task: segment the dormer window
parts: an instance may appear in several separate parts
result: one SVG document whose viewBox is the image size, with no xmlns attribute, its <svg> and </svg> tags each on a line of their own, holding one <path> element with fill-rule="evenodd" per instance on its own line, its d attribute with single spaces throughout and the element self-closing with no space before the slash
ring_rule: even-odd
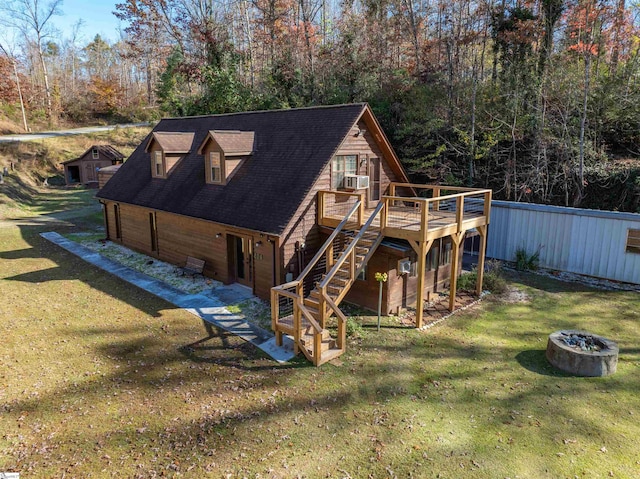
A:
<svg viewBox="0 0 640 479">
<path fill-rule="evenodd" d="M 153 153 L 154 169 L 154 174 L 153 176 L 159 177 L 163 177 L 165 176 L 164 171 L 163 156 L 163 152 L 161 151 L 154 151 Z"/>
<path fill-rule="evenodd" d="M 152 178 L 167 178 L 182 159 L 191 151 L 194 135 L 194 133 L 182 132 L 153 132 L 147 144 L 146 151 L 150 154 Z"/>
<path fill-rule="evenodd" d="M 93 148 L 92 151 L 92 158 L 95 159 L 99 159 L 99 153 L 97 148 Z"/>
<path fill-rule="evenodd" d="M 243 163 L 248 157 L 252 155 L 254 148 L 255 134 L 251 131 L 221 130 L 211 130 L 197 151 L 205 158 L 206 182 L 212 184 L 225 185 L 240 168 Z"/>
</svg>

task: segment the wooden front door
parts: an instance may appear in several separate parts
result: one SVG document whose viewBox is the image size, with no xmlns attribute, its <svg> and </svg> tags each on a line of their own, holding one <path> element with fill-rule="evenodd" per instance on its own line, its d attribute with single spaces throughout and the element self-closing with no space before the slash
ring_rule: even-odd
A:
<svg viewBox="0 0 640 479">
<path fill-rule="evenodd" d="M 231 276 L 236 282 L 249 287 L 253 288 L 252 261 L 252 254 L 253 250 L 252 243 L 252 238 L 247 236 L 238 236 L 229 234 L 228 238 L 231 262 Z"/>
<path fill-rule="evenodd" d="M 380 158 L 371 157 L 368 162 L 369 188 L 367 198 L 367 207 L 371 208 L 375 207 L 380 199 L 380 170 L 381 166 L 380 162 Z"/>
</svg>

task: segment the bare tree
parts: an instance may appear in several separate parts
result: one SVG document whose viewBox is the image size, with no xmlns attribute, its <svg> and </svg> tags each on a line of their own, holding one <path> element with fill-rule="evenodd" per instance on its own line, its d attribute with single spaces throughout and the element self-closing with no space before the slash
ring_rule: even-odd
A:
<svg viewBox="0 0 640 479">
<path fill-rule="evenodd" d="M 45 89 L 46 101 L 46 115 L 49 122 L 52 118 L 52 98 L 44 52 L 45 40 L 51 35 L 51 26 L 49 22 L 53 16 L 61 14 L 60 8 L 63 0 L 51 0 L 48 4 L 44 5 L 40 0 L 13 0 L 5 4 L 4 10 L 7 15 L 6 22 L 21 31 L 27 41 L 33 42 L 36 48 L 42 72 Z"/>
<path fill-rule="evenodd" d="M 25 132 L 29 132 L 28 127 L 24 103 L 17 67 L 17 63 L 15 54 L 9 45 L 11 44 L 7 42 L 6 46 L 0 41 L 0 50 L 12 61 L 13 67 L 16 83 L 17 94 L 20 102 L 23 124 Z"/>
</svg>

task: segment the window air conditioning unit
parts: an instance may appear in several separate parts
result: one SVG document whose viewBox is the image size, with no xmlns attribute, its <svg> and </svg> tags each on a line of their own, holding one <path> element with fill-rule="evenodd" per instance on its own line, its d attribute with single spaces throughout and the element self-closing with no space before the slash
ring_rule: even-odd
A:
<svg viewBox="0 0 640 479">
<path fill-rule="evenodd" d="M 356 190 L 369 188 L 369 176 L 363 175 L 348 175 L 350 174 L 344 176 L 344 188 L 351 190 Z"/>
<path fill-rule="evenodd" d="M 403 259 L 398 262 L 398 274 L 409 274 L 411 271 L 411 263 L 410 259 Z"/>
</svg>

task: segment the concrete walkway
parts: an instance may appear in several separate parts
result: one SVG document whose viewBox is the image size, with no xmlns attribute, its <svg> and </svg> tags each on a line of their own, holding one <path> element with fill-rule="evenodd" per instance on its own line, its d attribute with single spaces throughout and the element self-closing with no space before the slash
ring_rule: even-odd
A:
<svg viewBox="0 0 640 479">
<path fill-rule="evenodd" d="M 54 232 L 41 233 L 42 237 L 96 266 L 104 270 L 197 316 L 206 322 L 240 337 L 261 349 L 275 360 L 281 363 L 287 362 L 294 357 L 292 341 L 285 337 L 284 347 L 276 347 L 274 334 L 269 332 L 246 321 L 242 315 L 234 314 L 227 309 L 228 305 L 240 303 L 252 296 L 247 289 L 238 285 L 233 285 L 217 288 L 222 291 L 215 299 L 204 295 L 185 293 L 161 281 L 122 265 Z"/>
</svg>

